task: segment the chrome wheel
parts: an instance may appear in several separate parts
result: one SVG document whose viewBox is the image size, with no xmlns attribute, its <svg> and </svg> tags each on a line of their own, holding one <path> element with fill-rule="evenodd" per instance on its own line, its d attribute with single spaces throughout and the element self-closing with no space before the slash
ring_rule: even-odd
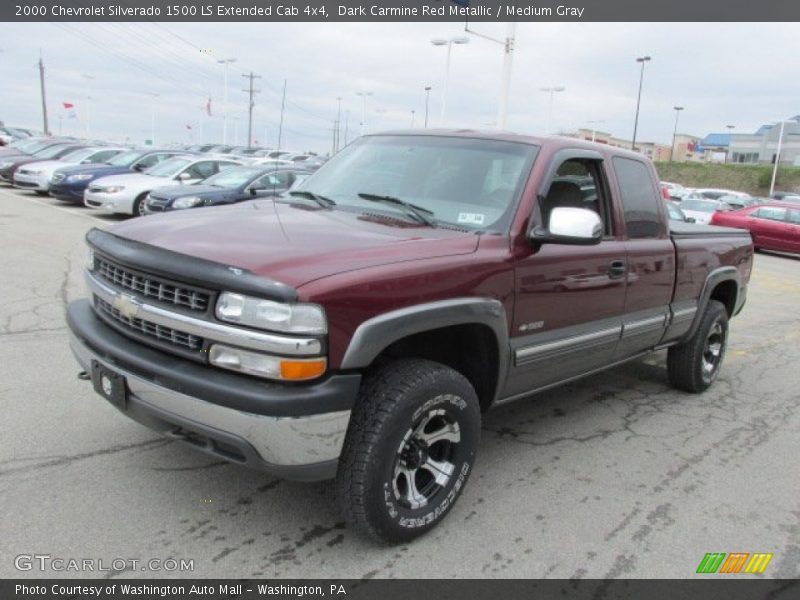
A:
<svg viewBox="0 0 800 600">
<path fill-rule="evenodd" d="M 435 409 L 424 414 L 406 433 L 398 448 L 393 471 L 393 487 L 395 500 L 402 506 L 411 509 L 419 509 L 428 505 L 440 491 L 448 485 L 455 471 L 455 465 L 451 460 L 461 441 L 461 432 L 458 422 L 444 409 Z"/>
<path fill-rule="evenodd" d="M 722 360 L 726 344 L 725 331 L 721 323 L 717 320 L 711 328 L 706 339 L 703 350 L 702 361 L 702 371 L 704 380 L 709 381 L 715 377 Z"/>
</svg>

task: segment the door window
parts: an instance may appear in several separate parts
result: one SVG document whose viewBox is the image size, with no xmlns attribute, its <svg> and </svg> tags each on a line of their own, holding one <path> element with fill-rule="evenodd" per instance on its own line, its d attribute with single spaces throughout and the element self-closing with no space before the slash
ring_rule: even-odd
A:
<svg viewBox="0 0 800 600">
<path fill-rule="evenodd" d="M 206 179 L 217 172 L 216 163 L 213 161 L 201 161 L 192 165 L 183 172 L 190 174 L 190 179 Z"/>
<path fill-rule="evenodd" d="M 756 217 L 770 220 L 775 221 L 782 221 L 786 220 L 786 215 L 787 211 L 785 208 L 775 207 L 762 207 L 756 211 L 755 215 Z"/>
<path fill-rule="evenodd" d="M 613 229 L 610 208 L 607 201 L 606 186 L 600 161 L 588 159 L 570 159 L 563 162 L 559 167 L 548 191 L 547 196 L 540 202 L 541 218 L 545 226 L 549 226 L 549 218 L 554 208 L 563 207 L 581 208 L 590 210 L 598 214 L 603 222 L 605 236 L 613 235 Z"/>
</svg>

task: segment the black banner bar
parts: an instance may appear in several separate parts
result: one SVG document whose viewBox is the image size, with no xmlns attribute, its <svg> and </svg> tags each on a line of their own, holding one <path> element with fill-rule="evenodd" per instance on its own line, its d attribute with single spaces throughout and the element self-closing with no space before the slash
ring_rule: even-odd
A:
<svg viewBox="0 0 800 600">
<path fill-rule="evenodd" d="M 306 0 L 1 0 L 0 5 L 0 21 L 19 22 L 75 21 L 82 22 L 169 21 L 192 22 L 441 22 L 458 22 L 467 19 L 474 22 L 505 22 L 509 21 L 552 22 L 788 22 L 800 20 L 800 5 L 794 0 L 673 0 L 654 2 L 643 0 L 471 0 Z"/>
<path fill-rule="evenodd" d="M 198 580 L 176 579 L 171 580 L 77 579 L 53 580 L 0 580 L 0 599 L 5 600 L 82 600 L 91 598 L 100 600 L 145 599 L 172 599 L 176 600 L 204 598 L 210 600 L 233 599 L 238 600 L 316 598 L 359 600 L 517 600 L 609 600 L 613 599 L 650 600 L 787 600 L 797 598 L 800 590 L 800 580 L 779 580 L 755 579 L 747 574 L 723 578 L 712 574 L 702 579 L 682 580 L 367 580 Z"/>
</svg>

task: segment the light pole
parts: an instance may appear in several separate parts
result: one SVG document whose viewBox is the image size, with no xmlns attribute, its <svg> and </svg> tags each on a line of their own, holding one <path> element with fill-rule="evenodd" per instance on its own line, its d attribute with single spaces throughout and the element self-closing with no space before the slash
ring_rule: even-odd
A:
<svg viewBox="0 0 800 600">
<path fill-rule="evenodd" d="M 769 197 L 771 197 L 774 192 L 774 188 L 776 180 L 777 172 L 780 159 L 780 155 L 782 147 L 782 142 L 784 131 L 784 126 L 786 122 L 782 120 L 780 123 L 780 128 L 779 133 L 776 153 L 770 187 L 769 192 Z"/>
<path fill-rule="evenodd" d="M 424 89 L 426 93 L 425 104 L 425 109 L 424 128 L 428 128 L 429 112 L 429 106 L 430 94 L 432 87 L 427 85 Z"/>
<path fill-rule="evenodd" d="M 728 162 L 729 156 L 731 152 L 731 139 L 732 131 L 735 127 L 735 125 L 728 124 L 726 127 L 727 128 L 729 133 L 728 136 L 728 145 L 724 161 L 726 165 Z"/>
<path fill-rule="evenodd" d="M 447 46 L 446 63 L 441 105 L 441 113 L 440 117 L 442 126 L 446 125 L 446 116 L 447 98 L 452 48 L 453 44 L 461 45 L 469 43 L 469 38 L 464 36 L 459 36 L 448 39 L 437 38 L 430 41 L 435 46 Z"/>
<path fill-rule="evenodd" d="M 681 106 L 674 106 L 673 108 L 675 111 L 675 121 L 673 134 L 672 143 L 670 154 L 670 162 L 674 161 L 673 160 L 674 152 L 676 140 L 678 123 L 679 119 L 679 114 L 685 108 Z"/>
<path fill-rule="evenodd" d="M 549 93 L 549 105 L 545 130 L 545 134 L 548 135 L 550 134 L 550 126 L 552 118 L 554 94 L 558 92 L 563 92 L 566 88 L 563 86 L 556 86 L 554 87 L 540 88 L 540 91 L 544 92 Z"/>
<path fill-rule="evenodd" d="M 596 125 L 599 124 L 606 122 L 603 120 L 592 120 L 587 122 L 588 124 L 592 125 L 592 136 L 591 141 L 594 142 L 596 141 Z"/>
<path fill-rule="evenodd" d="M 159 96 L 159 94 L 154 92 L 147 92 L 151 97 L 151 134 L 150 139 L 152 147 L 155 147 L 155 110 L 156 100 Z"/>
<path fill-rule="evenodd" d="M 216 61 L 224 66 L 224 86 L 223 109 L 223 144 L 227 144 L 227 132 L 228 112 L 227 113 L 228 106 L 228 71 L 229 65 L 237 60 L 236 58 L 230 58 L 226 59 L 221 59 Z"/>
<path fill-rule="evenodd" d="M 415 125 L 415 114 L 416 112 L 413 108 L 411 111 L 411 128 L 413 129 Z"/>
<path fill-rule="evenodd" d="M 335 137 L 334 152 L 338 152 L 340 147 L 341 127 L 341 117 L 342 97 L 337 97 L 337 101 L 338 105 L 337 110 L 337 115 L 335 133 Z"/>
<path fill-rule="evenodd" d="M 86 118 L 86 122 L 85 124 L 87 137 L 91 137 L 90 120 L 90 104 L 91 100 L 90 89 L 90 83 L 88 83 L 96 78 L 91 75 L 81 73 L 81 77 L 87 80 L 87 99 Z"/>
<path fill-rule="evenodd" d="M 637 57 L 635 61 L 641 63 L 640 79 L 639 84 L 637 100 L 636 112 L 631 150 L 635 150 L 635 146 L 638 126 L 638 122 L 640 109 L 640 105 L 643 82 L 643 78 L 645 63 L 651 60 L 650 56 Z"/>
<path fill-rule="evenodd" d="M 373 92 L 356 92 L 356 95 L 362 97 L 362 114 L 360 131 L 360 135 L 363 136 L 366 131 L 366 113 L 367 97 L 373 95 Z"/>
</svg>

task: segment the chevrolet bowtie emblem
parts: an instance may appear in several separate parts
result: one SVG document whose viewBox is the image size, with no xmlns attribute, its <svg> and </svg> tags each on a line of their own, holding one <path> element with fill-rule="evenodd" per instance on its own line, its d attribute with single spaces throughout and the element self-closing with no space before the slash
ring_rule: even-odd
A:
<svg viewBox="0 0 800 600">
<path fill-rule="evenodd" d="M 134 297 L 126 294 L 119 294 L 114 298 L 113 307 L 118 310 L 123 317 L 130 319 L 136 318 L 138 316 L 140 305 Z"/>
</svg>

